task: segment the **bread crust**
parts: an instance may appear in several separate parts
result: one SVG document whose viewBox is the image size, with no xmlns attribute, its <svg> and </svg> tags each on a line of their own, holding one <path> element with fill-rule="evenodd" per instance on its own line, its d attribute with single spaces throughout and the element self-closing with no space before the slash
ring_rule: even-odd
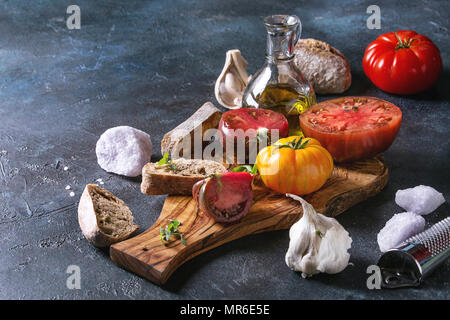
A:
<svg viewBox="0 0 450 320">
<path fill-rule="evenodd" d="M 324 42 L 311 38 L 309 39 L 299 39 L 295 47 L 295 57 L 294 62 L 311 85 L 316 93 L 321 94 L 332 94 L 341 93 L 347 90 L 351 84 L 351 72 L 350 65 L 347 59 L 339 50 Z"/>
</svg>

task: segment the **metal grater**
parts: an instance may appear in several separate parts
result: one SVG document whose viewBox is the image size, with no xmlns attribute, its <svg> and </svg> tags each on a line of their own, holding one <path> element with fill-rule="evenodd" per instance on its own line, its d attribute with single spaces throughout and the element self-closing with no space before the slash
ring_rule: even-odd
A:
<svg viewBox="0 0 450 320">
<path fill-rule="evenodd" d="M 381 286 L 384 288 L 395 288 L 413 286 L 419 286 L 423 279 L 427 276 L 439 265 L 445 261 L 450 255 L 450 216 L 433 225 L 431 228 L 409 238 L 398 247 L 390 250 L 381 256 L 378 262 L 381 272 L 382 281 Z"/>
</svg>

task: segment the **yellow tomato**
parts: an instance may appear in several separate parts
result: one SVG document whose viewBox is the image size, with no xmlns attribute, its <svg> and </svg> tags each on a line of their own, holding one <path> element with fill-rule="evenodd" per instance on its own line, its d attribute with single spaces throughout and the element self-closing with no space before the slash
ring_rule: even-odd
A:
<svg viewBox="0 0 450 320">
<path fill-rule="evenodd" d="M 312 138 L 305 138 L 298 136 L 291 136 L 279 140 L 274 144 L 263 149 L 258 153 L 256 162 L 259 173 L 265 185 L 274 190 L 281 193 L 290 193 L 298 195 L 308 194 L 321 188 L 330 176 L 333 169 L 333 161 L 329 152 L 320 145 L 319 141 Z"/>
</svg>

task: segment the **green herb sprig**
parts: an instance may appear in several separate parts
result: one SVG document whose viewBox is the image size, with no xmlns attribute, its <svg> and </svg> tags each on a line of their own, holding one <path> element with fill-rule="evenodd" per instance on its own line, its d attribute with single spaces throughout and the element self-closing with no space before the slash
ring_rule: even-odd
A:
<svg viewBox="0 0 450 320">
<path fill-rule="evenodd" d="M 160 166 L 166 164 L 167 164 L 169 169 L 173 171 L 176 171 L 177 169 L 175 165 L 173 164 L 172 160 L 169 160 L 168 157 L 169 156 L 168 152 L 166 152 L 163 157 L 163 158 L 158 161 L 158 165 Z"/>
<path fill-rule="evenodd" d="M 160 236 L 162 244 L 166 246 L 172 235 L 176 238 L 180 240 L 182 244 L 186 246 L 187 244 L 184 238 L 182 233 L 179 232 L 178 227 L 181 224 L 180 221 L 173 219 L 169 219 L 170 223 L 164 228 L 160 227 Z"/>
<path fill-rule="evenodd" d="M 247 172 L 253 175 L 255 175 L 258 171 L 256 163 L 253 166 L 253 167 L 250 165 L 243 165 L 235 167 L 232 171 L 235 172 Z"/>
</svg>

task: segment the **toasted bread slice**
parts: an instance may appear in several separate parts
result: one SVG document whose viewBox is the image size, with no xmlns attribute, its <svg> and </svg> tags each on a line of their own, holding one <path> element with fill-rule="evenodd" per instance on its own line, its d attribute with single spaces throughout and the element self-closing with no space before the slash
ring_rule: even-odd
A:
<svg viewBox="0 0 450 320">
<path fill-rule="evenodd" d="M 210 129 L 217 129 L 221 118 L 222 113 L 210 102 L 206 102 L 190 117 L 174 129 L 165 134 L 161 142 L 161 154 L 169 153 L 172 158 L 177 158 L 181 157 L 194 159 L 194 134 L 198 131 L 201 137 L 205 137 L 205 132 Z M 186 139 L 186 141 L 190 143 L 191 150 L 182 150 Z M 208 145 L 210 141 L 203 141 L 202 150 Z M 184 151 L 188 152 L 188 154 L 183 154 Z"/>
<path fill-rule="evenodd" d="M 168 194 L 177 195 L 192 195 L 192 188 L 195 183 L 213 174 L 219 174 L 227 171 L 226 167 L 221 164 L 221 163 L 210 160 L 190 159 L 178 158 L 180 159 L 173 160 L 168 164 L 158 165 L 158 163 L 149 163 L 144 166 L 142 172 L 141 192 L 145 194 L 154 195 Z"/>
</svg>

